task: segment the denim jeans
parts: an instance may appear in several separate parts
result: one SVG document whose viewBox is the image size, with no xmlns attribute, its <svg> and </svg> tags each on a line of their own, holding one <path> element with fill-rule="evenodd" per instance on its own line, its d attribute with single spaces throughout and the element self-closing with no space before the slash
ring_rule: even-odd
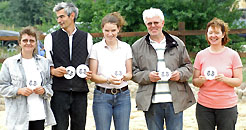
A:
<svg viewBox="0 0 246 130">
<path fill-rule="evenodd" d="M 93 113 L 95 121 L 96 126 L 96 130 L 110 130 L 112 116 L 114 122 L 115 130 L 129 130 L 129 121 L 131 108 L 130 95 L 130 91 L 128 90 L 115 94 L 117 95 L 107 94 L 102 92 L 95 89 L 94 91 L 93 108 Z"/>
<path fill-rule="evenodd" d="M 233 108 L 222 109 L 218 109 L 208 108 L 201 105 L 197 103 L 196 110 L 196 119 L 197 117 L 198 126 L 199 130 L 215 130 L 215 126 L 217 126 L 217 130 L 235 130 L 235 126 L 237 121 L 238 112 L 237 111 L 237 106 L 231 107 Z"/>
<path fill-rule="evenodd" d="M 86 119 L 87 109 L 87 93 L 78 92 L 70 91 L 54 91 L 54 94 L 51 99 L 51 107 L 55 117 L 57 124 L 58 125 L 52 126 L 52 130 L 67 130 L 69 125 L 69 115 L 70 117 L 70 129 L 73 130 L 85 130 Z"/>
<path fill-rule="evenodd" d="M 167 103 L 152 103 L 149 109 L 150 110 L 143 112 L 145 113 L 145 117 L 148 129 L 151 130 L 164 130 L 164 118 L 165 120 L 166 126 L 166 130 L 182 130 L 183 126 L 183 112 L 180 112 L 176 114 L 174 112 L 173 103 L 169 102 Z"/>
</svg>

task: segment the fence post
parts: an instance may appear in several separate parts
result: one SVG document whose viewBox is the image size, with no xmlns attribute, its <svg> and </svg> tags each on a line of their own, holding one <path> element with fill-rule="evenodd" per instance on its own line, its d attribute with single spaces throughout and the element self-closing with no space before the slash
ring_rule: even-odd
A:
<svg viewBox="0 0 246 130">
<path fill-rule="evenodd" d="M 178 25 L 178 30 L 181 31 L 185 31 L 185 22 L 179 22 Z M 183 35 L 184 36 L 180 35 L 178 36 L 184 43 L 185 44 L 186 44 L 185 40 L 185 36 Z"/>
</svg>

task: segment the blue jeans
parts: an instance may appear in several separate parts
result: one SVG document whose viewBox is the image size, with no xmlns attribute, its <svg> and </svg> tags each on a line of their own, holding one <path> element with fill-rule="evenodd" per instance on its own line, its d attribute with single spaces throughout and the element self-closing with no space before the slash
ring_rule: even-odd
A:
<svg viewBox="0 0 246 130">
<path fill-rule="evenodd" d="M 113 116 L 114 126 L 115 126 L 115 130 L 129 130 L 129 121 L 131 108 L 130 95 L 130 91 L 128 90 L 115 94 L 117 95 L 107 94 L 102 92 L 95 89 L 94 91 L 93 108 L 93 113 L 95 121 L 96 126 L 96 130 L 110 130 L 112 116 Z"/>
<path fill-rule="evenodd" d="M 52 126 L 52 130 L 68 130 L 69 122 L 69 115 L 70 117 L 70 130 L 85 130 L 86 119 L 87 109 L 87 93 L 78 92 L 70 91 L 54 91 L 54 94 L 51 99 L 51 108 L 54 114 L 57 124 L 57 125 Z"/>
<path fill-rule="evenodd" d="M 145 117 L 148 129 L 151 130 L 164 130 L 164 118 L 165 120 L 166 126 L 166 130 L 182 130 L 183 126 L 183 112 L 180 112 L 176 114 L 174 112 L 173 103 L 167 102 L 169 103 L 155 103 L 151 104 L 151 105 L 148 111 L 145 111 Z"/>
</svg>

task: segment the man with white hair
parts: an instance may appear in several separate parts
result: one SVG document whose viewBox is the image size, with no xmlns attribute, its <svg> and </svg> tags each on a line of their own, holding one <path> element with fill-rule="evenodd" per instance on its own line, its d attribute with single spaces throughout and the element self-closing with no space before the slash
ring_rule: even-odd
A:
<svg viewBox="0 0 246 130">
<path fill-rule="evenodd" d="M 75 21 L 78 16 L 78 8 L 74 4 L 70 3 L 61 2 L 56 5 L 53 10 L 56 14 L 57 20 L 61 28 L 54 32 L 46 36 L 44 41 L 44 45 L 46 52 L 46 56 L 51 64 L 50 68 L 50 72 L 53 77 L 53 82 L 52 87 L 54 94 L 51 100 L 51 107 L 58 125 L 53 126 L 51 130 L 67 130 L 69 125 L 71 130 L 85 130 L 87 107 L 87 94 L 89 90 L 87 84 L 86 79 L 91 79 L 91 71 L 87 72 L 87 78 L 82 78 L 72 70 L 77 68 L 78 66 L 86 64 L 93 43 L 92 40 L 92 36 L 88 33 L 77 29 L 75 25 Z M 69 116 L 70 120 L 71 123 L 69 123 Z M 74 68 L 70 70 L 68 68 Z"/>
<path fill-rule="evenodd" d="M 164 121 L 165 119 L 166 130 L 182 130 L 183 126 L 183 110 L 189 107 L 195 103 L 195 99 L 191 89 L 187 81 L 191 77 L 193 70 L 192 64 L 191 62 L 185 46 L 183 42 L 179 38 L 168 33 L 162 30 L 164 26 L 164 16 L 161 10 L 155 8 L 151 8 L 143 11 L 143 19 L 149 33 L 138 40 L 132 45 L 133 57 L 133 76 L 132 80 L 139 84 L 136 98 L 136 102 L 138 110 L 144 111 L 147 126 L 149 130 L 163 130 L 164 126 Z"/>
</svg>

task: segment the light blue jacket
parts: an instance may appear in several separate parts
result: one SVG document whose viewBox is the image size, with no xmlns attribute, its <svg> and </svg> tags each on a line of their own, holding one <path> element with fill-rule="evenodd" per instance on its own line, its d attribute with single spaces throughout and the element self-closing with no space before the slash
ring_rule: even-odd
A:
<svg viewBox="0 0 246 130">
<path fill-rule="evenodd" d="M 17 92 L 19 88 L 27 87 L 26 83 L 26 79 L 23 66 L 22 65 L 22 61 L 21 54 L 19 54 L 8 58 L 3 62 L 0 74 L 0 95 L 2 95 L 5 99 L 6 122 L 6 123 L 8 130 L 28 130 L 29 124 L 28 109 L 27 98 L 26 96 L 18 95 Z M 41 86 L 45 89 L 45 93 L 43 95 L 39 95 L 44 99 L 45 114 L 46 114 L 45 122 L 45 126 L 51 125 L 55 125 L 56 123 L 55 119 L 50 107 L 49 101 L 50 99 L 53 94 L 53 92 L 51 88 L 51 84 L 50 69 L 48 61 L 46 58 L 37 55 L 33 55 L 36 62 L 37 68 L 40 72 L 40 73 L 42 80 Z"/>
</svg>

